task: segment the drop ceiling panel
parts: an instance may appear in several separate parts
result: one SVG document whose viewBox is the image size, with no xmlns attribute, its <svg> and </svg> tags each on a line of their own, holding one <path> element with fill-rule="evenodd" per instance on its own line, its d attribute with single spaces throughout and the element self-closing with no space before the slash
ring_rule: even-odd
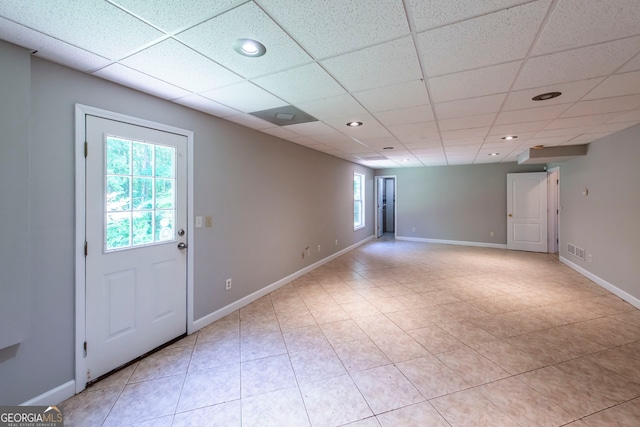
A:
<svg viewBox="0 0 640 427">
<path fill-rule="evenodd" d="M 549 120 L 557 118 L 569 108 L 571 104 L 559 104 L 556 105 L 533 108 L 519 110 L 507 111 L 500 113 L 496 121 L 496 125 L 500 125 L 516 123 L 520 123 L 536 121 Z"/>
<path fill-rule="evenodd" d="M 191 94 L 190 92 L 127 67 L 116 63 L 101 69 L 93 74 L 104 79 L 148 93 L 164 99 L 172 99 L 181 98 Z"/>
<path fill-rule="evenodd" d="M 287 103 L 249 82 L 244 82 L 206 92 L 201 95 L 232 108 L 247 113 L 255 111 L 260 111 L 287 105 Z"/>
<path fill-rule="evenodd" d="M 632 71 L 640 70 L 640 53 L 639 53 L 631 60 L 624 65 L 618 72 L 621 73 Z"/>
<path fill-rule="evenodd" d="M 525 65 L 514 86 L 515 90 L 546 86 L 550 84 L 580 80 L 603 76 L 610 74 L 636 54 L 640 45 L 640 38 L 636 37 L 572 50 L 538 57 L 532 58 Z"/>
<path fill-rule="evenodd" d="M 298 136 L 298 135 L 293 132 L 290 131 L 283 127 L 275 127 L 271 128 L 267 128 L 262 130 L 262 132 L 278 137 L 284 139 L 294 138 Z"/>
<path fill-rule="evenodd" d="M 507 92 L 522 62 L 518 61 L 505 64 L 496 65 L 475 70 L 466 71 L 462 72 L 438 77 L 430 78 L 429 83 L 433 99 L 436 103 L 476 97 Z"/>
<path fill-rule="evenodd" d="M 349 94 L 308 102 L 295 104 L 295 106 L 320 120 L 331 119 L 335 119 L 335 117 L 342 117 L 345 124 L 357 116 L 368 115 L 367 111 Z"/>
<path fill-rule="evenodd" d="M 451 119 L 439 120 L 439 129 L 444 132 L 449 131 L 460 130 L 484 127 L 489 127 L 493 122 L 497 114 L 491 113 L 493 114 L 487 114 L 472 116 Z"/>
<path fill-rule="evenodd" d="M 591 100 L 579 102 L 575 104 L 565 112 L 563 113 L 561 117 L 570 117 L 579 116 L 600 114 L 604 113 L 621 112 L 632 110 L 640 106 L 640 95 L 630 95 L 628 96 Z"/>
<path fill-rule="evenodd" d="M 238 3 L 236 0 L 163 0 L 160 8 L 157 0 L 110 0 L 124 9 L 155 26 L 166 32 L 172 32 L 189 27 L 201 22 L 206 19 L 210 18 Z"/>
<path fill-rule="evenodd" d="M 445 142 L 453 140 L 457 140 L 473 138 L 484 138 L 487 134 L 490 128 L 488 127 L 482 127 L 480 128 L 476 128 L 460 130 L 447 131 L 441 132 L 441 136 L 443 141 Z"/>
<path fill-rule="evenodd" d="M 605 114 L 588 116 L 583 116 L 577 117 L 556 119 L 546 126 L 544 130 L 549 130 L 558 129 L 579 127 L 586 126 L 594 126 L 605 123 L 619 115 L 620 114 L 614 113 Z"/>
<path fill-rule="evenodd" d="M 388 86 L 401 83 L 418 80 L 422 77 L 412 38 L 405 37 L 400 39 L 322 61 L 322 65 L 349 91 L 359 91 L 384 86 Z"/>
<path fill-rule="evenodd" d="M 25 26 L 37 29 L 41 32 L 109 59 L 118 59 L 142 45 L 149 43 L 162 37 L 163 33 L 135 18 L 118 8 L 102 0 L 85 0 L 80 2 L 72 0 L 62 0 L 26 2 L 22 0 L 3 0 L 0 10 L 2 16 Z"/>
<path fill-rule="evenodd" d="M 0 38 L 33 51 L 38 51 L 36 56 L 51 61 L 63 64 L 69 67 L 77 69 L 86 72 L 94 70 L 108 65 L 111 61 L 102 57 L 31 29 L 0 17 Z"/>
<path fill-rule="evenodd" d="M 252 80 L 257 85 L 276 95 L 292 104 L 304 102 L 341 95 L 347 92 L 316 63 L 306 65 Z M 309 82 L 315 82 L 310 85 Z"/>
<path fill-rule="evenodd" d="M 449 119 L 468 116 L 479 115 L 485 113 L 493 113 L 498 112 L 505 98 L 506 93 L 486 96 L 456 101 L 453 101 L 435 104 L 435 107 L 438 119 Z"/>
<path fill-rule="evenodd" d="M 434 120 L 433 113 L 430 105 L 420 105 L 412 107 L 376 113 L 373 115 L 384 125 L 393 125 L 415 123 Z"/>
<path fill-rule="evenodd" d="M 251 78 L 279 71 L 310 62 L 311 58 L 274 22 L 259 8 L 253 2 L 249 2 L 179 34 L 176 37 L 189 46 L 244 77 Z M 240 38 L 248 38 L 256 40 L 265 45 L 267 52 L 263 57 L 246 57 L 237 53 L 232 47 L 234 42 Z"/>
<path fill-rule="evenodd" d="M 436 125 L 434 121 L 429 122 L 415 123 L 411 124 L 388 126 L 387 128 L 395 137 L 400 139 L 404 138 L 417 139 L 432 139 L 434 136 L 437 137 L 438 133 Z"/>
<path fill-rule="evenodd" d="M 405 12 L 400 1 L 394 0 L 359 1 L 346 2 L 342 0 L 302 1 L 274 0 L 258 0 L 259 4 L 290 34 L 298 40 L 302 46 L 316 58 L 324 58 L 379 43 L 408 34 L 409 30 Z"/>
<path fill-rule="evenodd" d="M 225 117 L 225 120 L 231 121 L 239 124 L 243 126 L 259 130 L 266 129 L 273 127 L 273 123 L 264 120 L 250 114 L 241 114 Z"/>
<path fill-rule="evenodd" d="M 640 3 L 636 0 L 612 0 L 604 1 L 560 0 L 557 5 L 534 49 L 534 54 L 539 54 L 569 49 L 613 40 L 639 34 L 640 28 L 638 24 L 640 15 Z"/>
<path fill-rule="evenodd" d="M 368 110 L 372 113 L 429 104 L 429 98 L 424 81 L 418 80 L 409 82 L 390 86 L 386 86 L 354 93 L 353 96 Z"/>
<path fill-rule="evenodd" d="M 336 132 L 333 128 L 320 121 L 315 122 L 310 122 L 291 125 L 287 125 L 287 129 L 292 131 L 299 135 L 308 136 L 313 136 Z"/>
<path fill-rule="evenodd" d="M 530 89 L 515 91 L 511 92 L 507 97 L 503 110 L 506 111 L 539 107 L 541 103 L 545 106 L 575 102 L 581 99 L 586 94 L 604 80 L 604 77 L 575 81 Z M 562 92 L 562 96 L 544 101 L 533 101 L 532 98 L 540 94 L 550 92 Z"/>
<path fill-rule="evenodd" d="M 609 77 L 601 84 L 584 97 L 585 100 L 619 96 L 630 94 L 636 94 L 640 93 L 640 71 L 614 75 Z"/>
<path fill-rule="evenodd" d="M 428 31 L 418 35 L 418 45 L 420 54 L 428 76 L 434 76 L 476 68 L 522 59 L 527 53 L 550 4 L 550 0 L 543 0 L 526 4 Z M 481 50 L 483 55 L 477 55 Z M 512 37 L 517 33 L 519 37 Z"/>
<path fill-rule="evenodd" d="M 239 76 L 173 39 L 169 39 L 152 46 L 121 61 L 122 64 L 162 80 L 173 83 L 178 86 L 193 92 L 200 92 L 224 86 L 244 80 Z"/>
<path fill-rule="evenodd" d="M 230 108 L 211 100 L 198 95 L 191 95 L 174 100 L 174 102 L 218 117 L 226 117 L 239 114 L 239 111 Z"/>
<path fill-rule="evenodd" d="M 503 136 L 508 135 L 517 135 L 523 132 L 534 132 L 539 131 L 545 128 L 551 121 L 549 120 L 545 120 L 543 121 L 539 121 L 522 123 L 501 125 L 494 125 L 490 131 L 490 135 L 499 135 Z"/>
<path fill-rule="evenodd" d="M 611 120 L 607 123 L 614 123 L 635 122 L 640 122 L 640 110 L 634 110 L 616 117 L 612 120 Z"/>
</svg>

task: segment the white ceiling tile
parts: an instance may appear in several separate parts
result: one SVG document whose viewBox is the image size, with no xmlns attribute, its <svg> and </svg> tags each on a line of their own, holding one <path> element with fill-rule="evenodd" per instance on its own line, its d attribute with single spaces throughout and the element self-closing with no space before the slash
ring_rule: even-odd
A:
<svg viewBox="0 0 640 427">
<path fill-rule="evenodd" d="M 230 108 L 211 100 L 198 95 L 193 94 L 185 97 L 173 100 L 173 102 L 219 117 L 225 117 L 239 114 L 239 111 Z"/>
<path fill-rule="evenodd" d="M 249 113 L 284 106 L 288 104 L 249 82 L 244 82 L 202 93 L 203 96 L 240 111 Z"/>
<path fill-rule="evenodd" d="M 376 113 L 374 115 L 383 125 L 393 125 L 415 123 L 434 120 L 433 113 L 430 105 L 421 105 L 412 107 Z"/>
<path fill-rule="evenodd" d="M 522 70 L 514 86 L 515 90 L 546 86 L 553 84 L 586 79 L 608 75 L 618 68 L 637 53 L 640 42 L 640 36 L 616 41 L 538 57 L 530 58 Z"/>
<path fill-rule="evenodd" d="M 532 147 L 539 145 L 550 146 L 554 146 L 563 144 L 569 141 L 576 136 L 573 135 L 564 135 L 566 136 L 561 136 L 541 138 L 536 138 L 528 140 L 528 144 Z"/>
<path fill-rule="evenodd" d="M 251 80 L 257 85 L 276 95 L 292 104 L 299 103 L 337 96 L 346 93 L 344 89 L 317 64 L 310 64 Z"/>
<path fill-rule="evenodd" d="M 442 156 L 437 158 L 430 159 L 432 158 L 421 158 L 419 159 L 423 165 L 428 167 L 441 166 L 447 166 L 446 157 Z"/>
<path fill-rule="evenodd" d="M 474 116 L 470 116 L 450 119 L 440 120 L 439 125 L 440 130 L 444 132 L 449 131 L 478 128 L 491 126 L 497 114 L 493 113 L 491 114 L 486 114 Z"/>
<path fill-rule="evenodd" d="M 557 119 L 553 121 L 545 127 L 545 130 L 549 130 L 589 126 L 594 126 L 606 123 L 608 121 L 619 115 L 616 113 L 609 113 L 607 114 L 602 114 L 589 116 L 585 116 Z"/>
<path fill-rule="evenodd" d="M 343 117 L 345 124 L 353 119 L 350 118 L 362 115 L 368 115 L 367 111 L 349 94 L 308 102 L 295 104 L 295 106 L 320 120 L 331 119 L 337 117 Z"/>
<path fill-rule="evenodd" d="M 613 123 L 634 122 L 640 122 L 640 110 L 634 110 L 616 117 L 612 120 L 611 120 L 607 123 Z"/>
<path fill-rule="evenodd" d="M 262 129 L 261 131 L 268 134 L 284 139 L 294 138 L 298 136 L 298 135 L 290 131 L 283 127 L 274 127 L 270 128 Z"/>
<path fill-rule="evenodd" d="M 479 147 L 482 145 L 483 138 L 479 138 L 469 137 L 471 138 L 453 139 L 443 139 L 443 145 L 448 148 L 455 147 L 462 147 L 459 149 L 464 149 L 465 146 L 468 147 L 472 146 Z"/>
<path fill-rule="evenodd" d="M 603 76 L 596 78 L 563 83 L 547 86 L 511 92 L 508 96 L 503 109 L 504 111 L 539 107 L 541 104 L 545 106 L 574 102 L 579 100 L 588 92 L 595 87 L 605 79 Z M 549 92 L 562 92 L 562 96 L 544 101 L 533 101 L 532 97 Z"/>
<path fill-rule="evenodd" d="M 635 122 L 625 122 L 615 123 L 605 123 L 598 125 L 589 127 L 584 133 L 594 133 L 607 132 L 611 132 L 611 133 L 620 131 L 635 125 Z"/>
<path fill-rule="evenodd" d="M 299 135 L 308 136 L 313 136 L 336 132 L 333 128 L 319 121 L 312 122 L 302 123 L 291 125 L 286 126 L 287 129 Z"/>
<path fill-rule="evenodd" d="M 535 132 L 544 129 L 546 125 L 550 124 L 550 120 L 545 120 L 543 121 L 521 123 L 501 125 L 495 125 L 491 128 L 490 135 L 518 135 L 523 132 Z"/>
<path fill-rule="evenodd" d="M 231 121 L 247 127 L 260 130 L 269 128 L 274 126 L 273 124 L 250 114 L 241 114 L 237 115 L 225 117 L 225 120 Z"/>
<path fill-rule="evenodd" d="M 297 137 L 291 137 L 287 138 L 288 140 L 297 144 L 302 145 L 309 147 L 319 144 L 319 142 L 309 137 L 305 137 L 299 136 Z"/>
<path fill-rule="evenodd" d="M 370 152 L 370 148 L 362 145 L 354 141 L 345 141 L 343 142 L 330 144 L 328 145 L 345 153 L 354 154 L 366 153 Z"/>
<path fill-rule="evenodd" d="M 346 135 L 337 131 L 333 132 L 314 136 L 313 139 L 323 144 L 330 145 L 334 145 L 342 143 L 350 143 L 354 141 Z"/>
<path fill-rule="evenodd" d="M 242 81 L 241 77 L 171 38 L 152 46 L 121 61 L 122 64 L 162 80 L 166 81 L 193 92 L 200 92 L 224 86 Z"/>
<path fill-rule="evenodd" d="M 438 147 L 415 149 L 409 150 L 417 157 L 429 157 L 435 155 L 442 155 L 444 152 L 442 146 L 438 146 Z"/>
<path fill-rule="evenodd" d="M 66 66 L 80 70 L 85 72 L 94 70 L 108 65 L 111 61 L 105 58 L 62 41 L 0 17 L 0 39 L 5 40 L 33 51 L 38 51 L 35 56 L 51 61 L 63 64 Z"/>
<path fill-rule="evenodd" d="M 554 119 L 558 117 L 569 108 L 571 104 L 557 104 L 559 105 L 554 105 L 535 108 L 531 108 L 519 110 L 507 111 L 500 113 L 496 121 L 496 125 L 502 125 L 516 123 L 520 123 L 536 121 L 549 120 Z"/>
<path fill-rule="evenodd" d="M 617 71 L 620 73 L 632 71 L 640 70 L 640 53 L 628 62 L 619 70 Z"/>
<path fill-rule="evenodd" d="M 93 74 L 97 76 L 117 83 L 126 86 L 151 94 L 164 99 L 172 99 L 181 98 L 191 94 L 190 92 L 132 69 L 119 64 L 113 64 L 101 69 Z"/>
<path fill-rule="evenodd" d="M 474 128 L 470 129 L 460 130 L 447 131 L 441 132 L 442 138 L 444 141 L 451 140 L 463 139 L 474 138 L 484 138 L 489 130 L 489 127 L 483 127 L 479 128 Z"/>
<path fill-rule="evenodd" d="M 582 134 L 574 138 L 569 141 L 570 144 L 584 144 L 596 141 L 609 135 L 610 135 L 610 132 L 605 132 L 603 133 L 596 133 Z"/>
<path fill-rule="evenodd" d="M 353 93 L 353 95 L 366 109 L 372 113 L 429 104 L 429 98 L 424 81 L 419 80 L 409 82 L 390 86 L 381 87 Z"/>
<path fill-rule="evenodd" d="M 369 138 L 390 137 L 391 135 L 385 128 L 376 121 L 373 117 L 369 116 L 371 118 L 358 119 L 364 123 L 361 127 L 349 127 L 344 124 L 341 127 L 342 119 L 337 119 L 334 121 L 329 120 L 327 123 L 347 135 L 360 141 Z"/>
<path fill-rule="evenodd" d="M 640 93 L 640 71 L 614 75 L 609 77 L 597 87 L 585 96 L 583 100 L 588 100 L 602 98 L 613 97 Z"/>
<path fill-rule="evenodd" d="M 561 117 L 573 117 L 578 116 L 617 112 L 622 112 L 632 110 L 640 106 L 640 95 L 631 95 L 627 96 L 600 99 L 578 102 L 572 106 L 567 111 L 563 113 Z"/>
<path fill-rule="evenodd" d="M 252 2 L 240 6 L 181 33 L 176 36 L 181 41 L 224 66 L 246 78 L 251 78 L 272 73 L 310 62 L 311 58 L 274 22 L 258 7 Z M 239 54 L 231 47 L 238 38 L 248 38 L 257 40 L 266 46 L 266 55 L 259 57 L 246 57 Z"/>
<path fill-rule="evenodd" d="M 388 126 L 389 131 L 397 138 L 426 139 L 432 139 L 438 136 L 438 132 L 434 120 L 429 122 L 426 122 L 409 124 Z"/>
<path fill-rule="evenodd" d="M 166 32 L 171 32 L 193 26 L 194 25 L 212 17 L 238 3 L 237 0 L 162 0 L 161 7 L 156 0 L 109 0 L 135 15 Z"/>
<path fill-rule="evenodd" d="M 498 112 L 505 98 L 506 94 L 496 94 L 474 98 L 435 104 L 435 107 L 437 114 L 439 120 L 491 113 Z"/>
<path fill-rule="evenodd" d="M 162 37 L 164 34 L 120 9 L 102 0 L 86 0 L 80 1 L 66 0 L 26 2 L 22 0 L 2 0 L 1 15 L 15 22 L 37 30 L 43 33 L 101 56 L 111 59 L 118 59 L 140 46 Z"/>
<path fill-rule="evenodd" d="M 485 140 L 485 144 L 497 143 L 504 144 L 510 144 L 510 145 L 523 143 L 535 135 L 535 132 L 522 132 L 515 135 L 519 138 L 507 141 L 501 138 L 509 135 L 491 135 L 487 136 Z"/>
<path fill-rule="evenodd" d="M 486 0 L 480 1 L 458 0 L 409 0 L 409 9 L 410 13 L 413 17 L 417 31 L 422 31 L 479 16 L 530 1 L 528 0 Z"/>
<path fill-rule="evenodd" d="M 396 147 L 402 145 L 395 137 L 391 136 L 386 137 L 364 138 L 360 140 L 371 148 L 376 150 L 381 149 L 388 146 L 392 146 Z"/>
<path fill-rule="evenodd" d="M 640 3 L 636 0 L 628 0 L 602 1 L 592 0 L 585 2 L 585 0 L 559 0 L 534 49 L 534 54 L 546 53 L 599 43 L 639 34 L 640 30 L 638 23 L 640 15 Z"/>
<path fill-rule="evenodd" d="M 434 76 L 522 59 L 527 53 L 550 4 L 551 0 L 541 0 L 442 27 L 421 33 L 417 37 L 418 48 L 427 76 Z"/>
<path fill-rule="evenodd" d="M 258 2 L 285 30 L 299 41 L 301 45 L 317 59 L 335 55 L 386 41 L 409 33 L 409 28 L 401 1 L 393 0 L 359 1 L 346 2 L 342 0 L 304 1 L 277 0 L 258 0 Z"/>
<path fill-rule="evenodd" d="M 417 140 L 414 142 L 410 142 L 404 143 L 405 147 L 413 152 L 413 151 L 418 150 L 427 149 L 431 149 L 439 147 L 442 147 L 442 143 L 439 138 L 437 139 L 425 139 Z"/>
<path fill-rule="evenodd" d="M 507 92 L 520 66 L 521 61 L 507 63 L 478 69 L 428 79 L 433 99 L 436 103 L 461 99 L 478 97 L 482 96 Z"/>
<path fill-rule="evenodd" d="M 584 126 L 577 128 L 560 128 L 548 130 L 543 130 L 536 133 L 535 138 L 538 139 L 544 138 L 563 137 L 574 137 L 577 135 L 584 133 L 588 133 L 591 128 L 590 126 Z M 534 141 L 534 138 L 533 138 L 526 142 Z"/>
<path fill-rule="evenodd" d="M 403 38 L 322 61 L 322 65 L 346 88 L 350 91 L 360 91 L 373 88 L 392 85 L 412 81 L 419 80 L 422 76 L 412 38 L 408 36 Z"/>
</svg>

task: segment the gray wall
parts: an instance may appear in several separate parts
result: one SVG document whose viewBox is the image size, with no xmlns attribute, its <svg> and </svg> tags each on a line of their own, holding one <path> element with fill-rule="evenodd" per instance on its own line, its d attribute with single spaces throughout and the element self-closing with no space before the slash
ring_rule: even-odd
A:
<svg viewBox="0 0 640 427">
<path fill-rule="evenodd" d="M 506 208 L 506 173 L 541 171 L 544 165 L 525 165 L 519 166 L 515 163 L 412 168 L 400 168 L 377 170 L 375 176 L 397 175 L 397 236 L 404 237 L 498 244 L 506 244 Z M 494 231 L 494 237 L 490 237 L 490 231 Z"/>
<path fill-rule="evenodd" d="M 22 138 L 7 158 L 3 152 L 0 182 L 16 182 L 7 165 L 30 165 L 19 175 L 21 208 L 18 229 L 31 228 L 27 257 L 28 269 L 10 270 L 6 259 L 0 259 L 2 272 L 10 271 L 31 286 L 30 333 L 23 343 L 0 351 L 0 404 L 19 404 L 74 378 L 74 247 L 75 231 L 74 208 L 74 104 L 79 103 L 191 130 L 195 132 L 195 211 L 191 215 L 213 215 L 214 227 L 197 229 L 194 248 L 189 253 L 194 256 L 195 318 L 200 318 L 324 258 L 373 234 L 372 220 L 363 230 L 353 231 L 352 173 L 356 170 L 367 174 L 367 200 L 372 201 L 374 171 L 190 109 L 36 58 L 30 58 L 31 112 L 21 111 L 20 120 L 29 120 L 29 140 Z M 23 84 L 21 76 L 29 76 L 29 61 L 23 61 L 20 73 L 2 74 L 3 85 Z M 300 254 L 306 245 L 314 249 L 319 243 L 324 250 L 302 260 Z M 0 41 L 0 54 L 3 63 L 6 52 L 17 48 Z M 232 276 L 234 285 L 231 291 L 224 292 L 224 280 Z M 3 110 L 14 107 L 3 96 L 0 101 Z M 372 218 L 372 202 L 367 204 L 367 218 Z M 6 211 L 7 201 L 2 199 L 2 212 Z M 30 205 L 29 215 L 24 215 L 27 201 Z"/>
<path fill-rule="evenodd" d="M 562 210 L 560 216 L 560 255 L 565 258 L 635 297 L 640 300 L 640 168 L 638 164 L 640 157 L 640 126 L 636 126 L 604 138 L 590 145 L 587 155 L 561 164 L 560 175 L 560 197 Z M 586 250 L 592 256 L 593 262 L 582 261 L 567 252 L 567 243 L 574 244 Z M 581 191 L 588 188 L 588 196 L 583 196 Z"/>
</svg>

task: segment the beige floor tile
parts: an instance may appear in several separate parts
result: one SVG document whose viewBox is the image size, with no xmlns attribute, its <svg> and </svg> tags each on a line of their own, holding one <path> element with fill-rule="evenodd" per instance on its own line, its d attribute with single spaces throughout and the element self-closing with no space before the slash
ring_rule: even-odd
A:
<svg viewBox="0 0 640 427">
<path fill-rule="evenodd" d="M 299 309 L 294 311 L 290 311 L 282 313 L 277 313 L 277 319 L 279 323 L 281 331 L 285 331 L 298 328 L 309 326 L 313 326 L 317 324 L 315 319 L 312 315 L 310 311 L 305 307 L 301 310 Z"/>
<path fill-rule="evenodd" d="M 609 318 L 600 318 L 565 326 L 566 330 L 576 336 L 585 338 L 606 348 L 610 348 L 626 344 L 640 340 L 640 328 Z"/>
<path fill-rule="evenodd" d="M 200 330 L 197 335 L 197 343 L 201 343 L 211 341 L 217 341 L 238 338 L 240 333 L 240 325 L 239 316 L 235 318 L 228 319 L 224 318 L 217 321 Z"/>
<path fill-rule="evenodd" d="M 350 372 L 364 370 L 392 363 L 379 348 L 369 339 L 362 339 L 364 340 L 351 341 L 343 343 L 335 344 L 333 346 L 337 354 L 341 360 L 345 368 Z"/>
<path fill-rule="evenodd" d="M 347 375 L 300 385 L 300 389 L 312 426 L 316 427 L 327 426 L 337 426 L 364 419 L 373 415 L 370 408 L 351 378 Z"/>
<path fill-rule="evenodd" d="M 204 370 L 227 364 L 240 362 L 240 348 L 239 337 L 231 340 L 214 341 L 210 341 L 202 343 L 197 343 L 193 351 L 188 369 L 189 371 Z"/>
<path fill-rule="evenodd" d="M 473 349 L 502 368 L 503 369 L 513 375 L 520 373 L 525 372 L 545 366 L 544 362 L 538 359 L 532 354 L 521 350 L 505 341 L 499 340 L 481 343 L 474 346 Z"/>
<path fill-rule="evenodd" d="M 309 327 L 297 328 L 283 332 L 283 335 L 287 349 L 289 353 L 316 349 L 325 346 L 330 346 L 324 334 L 319 326 L 307 326 Z"/>
<path fill-rule="evenodd" d="M 351 318 L 342 308 L 341 306 L 336 303 L 334 307 L 330 308 L 327 308 L 321 305 L 315 309 L 310 307 L 310 310 L 313 316 L 317 323 L 328 323 L 342 320 L 346 320 Z"/>
<path fill-rule="evenodd" d="M 366 400 L 374 414 L 378 414 L 426 400 L 411 383 L 407 379 L 398 368 L 392 365 L 387 365 L 363 371 L 352 372 L 351 377 Z"/>
<path fill-rule="evenodd" d="M 105 388 L 94 390 L 88 389 L 77 395 L 63 402 L 59 405 L 64 417 L 64 425 L 70 427 L 76 426 L 81 427 L 93 425 L 102 425 L 108 414 L 118 398 L 124 387 L 118 387 Z"/>
<path fill-rule="evenodd" d="M 461 347 L 465 347 L 465 344 L 438 326 L 430 326 L 432 327 L 423 328 L 410 331 L 407 333 L 412 337 L 432 354 L 440 353 L 453 350 Z"/>
<path fill-rule="evenodd" d="M 504 339 L 504 341 L 526 353 L 545 365 L 549 365 L 569 360 L 578 356 L 561 345 L 545 340 L 540 333 L 535 332 L 514 337 Z"/>
<path fill-rule="evenodd" d="M 189 347 L 193 348 L 195 345 L 196 341 L 198 337 L 198 332 L 196 332 L 181 339 L 170 345 L 165 348 L 167 349 L 171 349 L 181 347 Z"/>
<path fill-rule="evenodd" d="M 241 394 L 242 398 L 270 392 L 296 386 L 297 384 L 288 354 L 270 357 L 241 363 Z"/>
<path fill-rule="evenodd" d="M 267 315 L 271 315 L 275 314 L 273 305 L 270 296 L 266 295 L 251 303 L 243 307 L 239 311 L 239 315 L 241 320 L 246 320 L 258 317 L 262 317 Z"/>
<path fill-rule="evenodd" d="M 381 313 L 377 308 L 367 301 L 361 302 L 356 302 L 341 304 L 342 309 L 352 318 L 364 317 L 376 315 Z"/>
<path fill-rule="evenodd" d="M 179 398 L 181 389 L 185 378 L 185 374 L 162 378 L 127 385 L 124 389 L 104 422 L 103 426 L 119 426 L 137 423 L 169 415 L 173 415 Z"/>
<path fill-rule="evenodd" d="M 509 373 L 471 348 L 462 348 L 439 354 L 435 356 L 440 360 L 470 385 L 475 386 L 498 380 L 510 376 Z"/>
<path fill-rule="evenodd" d="M 470 389 L 445 396 L 429 401 L 447 421 L 454 427 L 484 427 L 488 426 L 495 427 L 512 427 L 517 425 L 517 423 L 485 397 L 477 389 Z"/>
<path fill-rule="evenodd" d="M 344 342 L 359 340 L 367 338 L 367 336 L 353 320 L 345 320 L 336 322 L 322 324 L 320 327 L 327 339 L 332 344 L 338 344 Z"/>
<path fill-rule="evenodd" d="M 636 399 L 603 411 L 585 418 L 582 420 L 591 427 L 609 427 L 613 426 L 620 427 L 637 427 L 640 419 L 640 399 Z"/>
<path fill-rule="evenodd" d="M 171 348 L 163 349 L 146 357 L 140 361 L 130 378 L 129 383 L 144 381 L 151 379 L 171 376 L 187 372 L 193 351 L 192 347 L 179 347 L 177 348 Z"/>
<path fill-rule="evenodd" d="M 274 391 L 256 396 L 242 399 L 242 426 L 249 426 L 280 427 L 285 426 L 299 426 L 301 427 L 310 425 L 308 416 L 298 388 L 296 387 L 291 387 L 285 389 Z"/>
<path fill-rule="evenodd" d="M 636 327 L 640 327 L 640 310 L 634 310 L 636 311 L 627 312 L 611 316 L 610 317 L 614 319 L 628 324 Z"/>
<path fill-rule="evenodd" d="M 542 339 L 551 343 L 573 354 L 577 357 L 601 351 L 607 348 L 582 336 L 577 336 L 570 331 L 567 326 L 561 326 L 563 327 L 553 328 L 548 330 L 535 332 L 527 335 Z"/>
<path fill-rule="evenodd" d="M 452 370 L 434 356 L 428 356 L 398 363 L 396 365 L 426 399 L 431 399 L 466 389 L 471 386 Z"/>
<path fill-rule="evenodd" d="M 129 380 L 131 376 L 137 367 L 140 362 L 136 362 L 128 366 L 115 372 L 107 377 L 87 387 L 86 391 L 96 391 L 105 389 L 110 388 L 117 387 L 122 390 Z"/>
<path fill-rule="evenodd" d="M 264 334 L 258 334 L 243 336 L 240 343 L 241 357 L 241 361 L 245 361 L 267 357 L 287 353 L 287 349 L 285 345 L 282 333 L 278 331 Z"/>
<path fill-rule="evenodd" d="M 389 297 L 387 298 L 373 298 L 368 300 L 369 303 L 382 313 L 389 313 L 407 310 L 406 304 L 405 304 L 400 301 L 395 297 Z"/>
<path fill-rule="evenodd" d="M 381 351 L 394 363 L 430 355 L 428 351 L 412 337 L 403 331 L 401 331 L 393 335 L 379 336 L 372 337 L 372 339 Z"/>
<path fill-rule="evenodd" d="M 272 332 L 278 332 L 280 328 L 275 312 L 269 312 L 271 313 L 253 316 L 241 320 L 240 327 L 241 336 L 257 334 L 262 334 Z"/>
<path fill-rule="evenodd" d="M 404 331 L 408 331 L 434 325 L 436 321 L 433 316 L 430 316 L 426 309 L 413 309 L 411 310 L 404 310 L 396 312 L 390 312 L 385 315 L 396 325 Z"/>
<path fill-rule="evenodd" d="M 174 418 L 172 427 L 188 427 L 211 426 L 218 426 L 241 427 L 242 423 L 242 404 L 240 400 L 228 402 L 176 414 Z"/>
<path fill-rule="evenodd" d="M 636 341 L 636 342 L 624 345 L 618 348 L 622 351 L 623 352 L 628 356 L 639 360 L 640 360 L 640 341 Z"/>
<path fill-rule="evenodd" d="M 343 427 L 381 427 L 381 426 L 378 420 L 375 416 L 371 416 L 373 417 L 366 418 L 352 423 L 344 424 Z"/>
<path fill-rule="evenodd" d="M 435 409 L 429 402 L 423 402 L 378 415 L 377 417 L 382 427 L 396 427 L 400 426 L 407 427 L 421 427 L 425 426 L 434 427 L 448 427 L 450 426 L 440 414 Z"/>
<path fill-rule="evenodd" d="M 591 355 L 586 357 L 589 360 L 614 372 L 633 382 L 640 384 L 640 358 L 631 357 L 623 350 L 619 348 L 614 349 Z"/>
<path fill-rule="evenodd" d="M 296 294 L 277 297 L 272 297 L 272 301 L 274 309 L 276 313 L 280 313 L 299 310 L 301 308 L 305 307 L 304 302 L 300 296 Z"/>
<path fill-rule="evenodd" d="M 332 291 L 328 291 L 332 298 L 339 304 L 351 303 L 362 302 L 367 301 L 358 293 L 352 289 L 347 286 L 347 289 L 344 289 Z"/>
<path fill-rule="evenodd" d="M 395 296 L 415 294 L 415 292 L 406 286 L 402 284 L 395 284 L 391 285 L 380 287 L 380 288 L 391 296 L 395 297 Z M 414 273 L 414 279 L 418 273 Z"/>
<path fill-rule="evenodd" d="M 456 338 L 468 345 L 470 345 L 488 341 L 493 341 L 498 338 L 483 329 L 473 324 L 472 321 L 464 321 L 460 322 L 447 323 L 440 325 L 440 327 Z"/>
<path fill-rule="evenodd" d="M 183 412 L 234 400 L 240 399 L 240 363 L 229 364 L 208 370 L 190 372 L 186 376 L 176 411 Z"/>
<path fill-rule="evenodd" d="M 299 384 L 311 382 L 342 375 L 347 373 L 341 361 L 332 348 L 327 346 L 316 349 L 299 352 L 291 353 L 289 355 L 298 383 Z"/>
</svg>

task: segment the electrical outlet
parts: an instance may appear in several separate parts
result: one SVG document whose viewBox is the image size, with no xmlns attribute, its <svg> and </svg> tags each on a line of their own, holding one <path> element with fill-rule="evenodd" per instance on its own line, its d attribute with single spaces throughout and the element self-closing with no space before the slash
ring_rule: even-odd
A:
<svg viewBox="0 0 640 427">
<path fill-rule="evenodd" d="M 588 254 L 587 259 L 587 260 L 590 264 L 592 261 L 592 254 Z"/>
<path fill-rule="evenodd" d="M 311 256 L 311 254 L 310 247 L 306 247 L 305 250 L 305 255 L 306 257 Z"/>
<path fill-rule="evenodd" d="M 338 239 L 336 239 L 335 242 L 335 246 L 339 245 L 338 244 Z"/>
<path fill-rule="evenodd" d="M 202 216 L 196 216 L 195 219 L 195 227 L 197 228 L 201 228 L 203 225 L 203 220 Z"/>
<path fill-rule="evenodd" d="M 233 279 L 230 278 L 226 279 L 225 287 L 226 291 L 230 290 L 232 286 L 232 280 Z"/>
<path fill-rule="evenodd" d="M 209 215 L 207 216 L 206 217 L 206 221 L 205 219 L 206 227 L 212 227 L 212 217 L 213 216 Z"/>
<path fill-rule="evenodd" d="M 415 232 L 416 231 L 416 227 L 412 227 L 412 232 Z"/>
<path fill-rule="evenodd" d="M 495 235 L 495 234 L 492 230 L 490 233 L 490 237 L 494 237 Z"/>
<path fill-rule="evenodd" d="M 317 252 L 320 253 L 321 251 L 321 245 L 317 245 Z"/>
</svg>

